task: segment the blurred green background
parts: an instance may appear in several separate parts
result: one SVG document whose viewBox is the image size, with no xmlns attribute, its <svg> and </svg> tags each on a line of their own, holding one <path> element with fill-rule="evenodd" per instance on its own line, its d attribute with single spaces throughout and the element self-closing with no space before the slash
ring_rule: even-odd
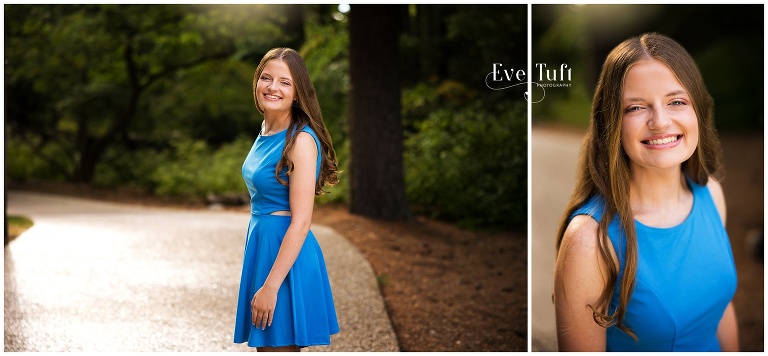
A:
<svg viewBox="0 0 768 356">
<path fill-rule="evenodd" d="M 204 202 L 208 195 L 247 194 L 239 169 L 259 130 L 262 118 L 254 108 L 252 93 L 252 73 L 264 53 L 274 47 L 293 47 L 301 53 L 307 63 L 340 163 L 341 183 L 319 201 L 346 203 L 349 192 L 344 177 L 348 172 L 348 98 L 351 83 L 348 72 L 348 16 L 335 5 L 5 5 L 5 124 L 6 182 L 30 186 L 42 182 L 74 183 L 103 188 L 128 189 L 187 202 Z M 523 66 L 525 59 L 527 6 L 396 5 L 401 11 L 400 64 L 407 193 L 413 213 L 455 222 L 462 226 L 525 230 L 527 218 L 527 114 L 522 92 L 488 90 L 483 79 L 495 61 Z"/>
<path fill-rule="evenodd" d="M 532 25 L 533 63 L 547 63 L 549 68 L 554 68 L 565 62 L 573 69 L 572 86 L 567 88 L 546 88 L 546 97 L 542 102 L 533 105 L 533 120 L 537 123 L 554 123 L 585 128 L 589 120 L 592 95 L 603 61 L 611 49 L 627 38 L 647 32 L 658 32 L 676 40 L 689 52 L 698 65 L 708 89 L 715 101 L 715 121 L 720 132 L 754 132 L 763 130 L 764 66 L 764 7 L 760 5 L 533 5 Z"/>
</svg>

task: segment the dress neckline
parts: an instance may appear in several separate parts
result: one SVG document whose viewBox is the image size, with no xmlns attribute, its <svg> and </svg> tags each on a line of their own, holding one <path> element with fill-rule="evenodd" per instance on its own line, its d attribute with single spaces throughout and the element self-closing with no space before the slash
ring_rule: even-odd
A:
<svg viewBox="0 0 768 356">
<path fill-rule="evenodd" d="M 689 224 L 699 203 L 697 193 L 698 188 L 693 185 L 696 183 L 692 182 L 686 175 L 686 182 L 688 186 L 691 191 L 693 201 L 689 212 L 684 220 L 678 224 L 673 226 L 667 227 L 657 227 L 644 224 L 636 219 L 634 219 L 636 226 L 640 229 L 649 231 L 662 232 L 673 232 L 679 229 L 684 227 Z"/>
<path fill-rule="evenodd" d="M 264 134 L 263 133 L 263 128 L 262 129 L 259 133 L 259 136 L 264 137 L 272 137 L 277 136 L 283 133 L 288 129 L 286 128 L 281 130 L 274 133 L 268 135 Z"/>
</svg>

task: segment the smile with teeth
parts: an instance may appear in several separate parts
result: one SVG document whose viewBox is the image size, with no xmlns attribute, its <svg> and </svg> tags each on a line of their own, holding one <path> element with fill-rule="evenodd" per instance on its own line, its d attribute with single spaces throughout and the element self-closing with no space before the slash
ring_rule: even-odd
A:
<svg viewBox="0 0 768 356">
<path fill-rule="evenodd" d="M 263 95 L 268 99 L 273 100 L 277 100 L 281 98 L 278 97 L 273 95 L 267 94 Z"/>
<path fill-rule="evenodd" d="M 670 136 L 658 139 L 649 140 L 641 141 L 645 144 L 652 145 L 661 145 L 674 142 L 681 138 L 682 135 L 676 135 L 674 136 Z"/>
</svg>

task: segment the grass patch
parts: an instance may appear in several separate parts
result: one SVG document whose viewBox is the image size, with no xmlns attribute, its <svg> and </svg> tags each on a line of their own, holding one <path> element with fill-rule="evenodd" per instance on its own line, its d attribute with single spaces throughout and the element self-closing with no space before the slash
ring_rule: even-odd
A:
<svg viewBox="0 0 768 356">
<path fill-rule="evenodd" d="M 389 279 L 388 275 L 384 274 L 380 275 L 377 275 L 376 278 L 377 282 L 383 287 L 386 287 L 388 284 L 389 286 Z"/>
<path fill-rule="evenodd" d="M 14 239 L 20 235 L 29 228 L 33 226 L 33 221 L 27 217 L 21 216 L 15 216 L 6 216 L 7 225 L 8 229 L 8 242 Z"/>
</svg>

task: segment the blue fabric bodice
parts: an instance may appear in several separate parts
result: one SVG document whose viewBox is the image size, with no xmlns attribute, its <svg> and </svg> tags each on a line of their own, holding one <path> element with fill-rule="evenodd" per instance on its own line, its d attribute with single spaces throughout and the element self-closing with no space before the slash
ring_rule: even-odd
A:
<svg viewBox="0 0 768 356">
<path fill-rule="evenodd" d="M 278 211 L 290 211 L 288 187 L 283 185 L 275 179 L 275 168 L 281 158 L 286 140 L 286 130 L 267 136 L 259 134 L 247 156 L 242 167 L 242 174 L 251 198 L 251 212 L 255 215 L 266 215 Z M 309 133 L 315 141 L 318 151 L 316 170 L 316 180 L 319 176 L 322 154 L 320 143 L 314 131 L 308 125 L 297 131 Z M 281 179 L 290 182 L 286 174 L 287 168 L 280 172 Z"/>
<path fill-rule="evenodd" d="M 735 264 L 728 236 L 708 188 L 687 180 L 694 197 L 693 208 L 683 223 L 670 228 L 654 228 L 635 221 L 638 244 L 638 263 L 634 289 L 627 307 L 624 322 L 637 336 L 637 342 L 624 332 L 614 326 L 607 329 L 607 351 L 720 351 L 720 346 L 716 336 L 717 327 L 728 304 L 734 296 L 737 283 Z M 626 238 L 620 226 L 617 214 L 612 219 L 608 229 L 608 235 L 618 257 L 620 269 L 617 281 L 621 281 L 624 271 Z M 572 214 L 571 218 L 576 215 L 588 215 L 599 221 L 603 215 L 604 203 L 601 197 L 595 196 Z M 611 314 L 618 307 L 620 283 L 617 282 L 610 305 Z"/>
</svg>

